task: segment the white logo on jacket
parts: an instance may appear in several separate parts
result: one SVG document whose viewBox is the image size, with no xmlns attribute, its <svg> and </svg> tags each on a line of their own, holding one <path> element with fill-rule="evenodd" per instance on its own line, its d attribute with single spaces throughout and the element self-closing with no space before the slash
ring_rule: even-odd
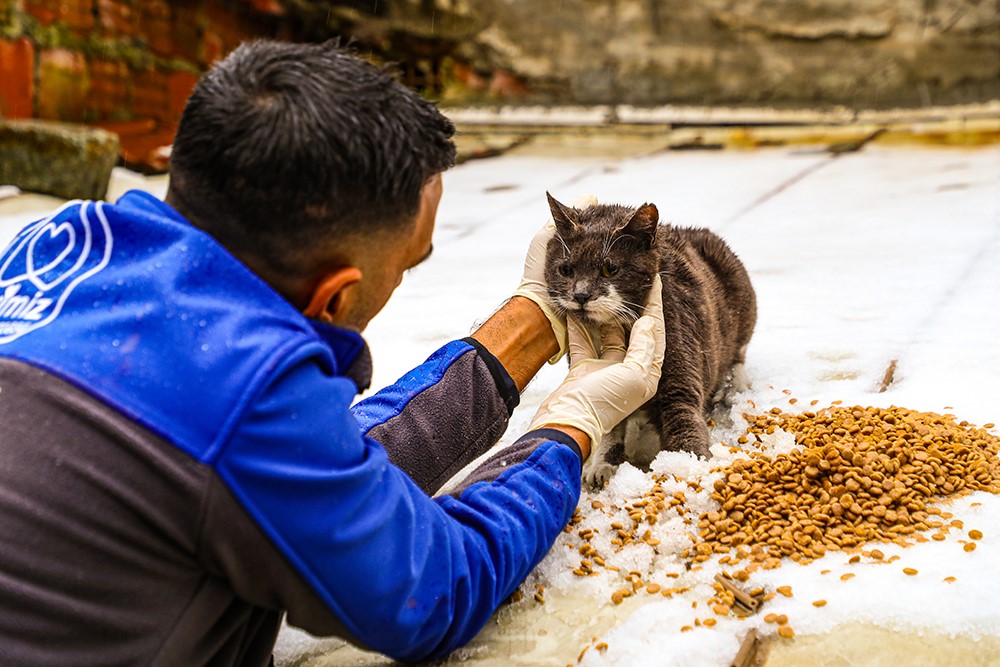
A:
<svg viewBox="0 0 1000 667">
<path fill-rule="evenodd" d="M 109 262 L 113 245 L 111 230 L 101 203 L 72 201 L 61 207 L 50 216 L 26 227 L 11 242 L 0 256 L 0 344 L 12 341 L 23 335 L 48 324 L 59 314 L 67 298 L 80 283 L 103 269 Z M 59 216 L 69 208 L 77 205 L 78 211 L 64 220 L 58 220 Z"/>
</svg>

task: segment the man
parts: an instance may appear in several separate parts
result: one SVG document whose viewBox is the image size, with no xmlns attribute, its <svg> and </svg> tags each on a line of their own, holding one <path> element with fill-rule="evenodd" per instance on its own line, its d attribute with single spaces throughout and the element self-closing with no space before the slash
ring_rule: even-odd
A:
<svg viewBox="0 0 1000 667">
<path fill-rule="evenodd" d="M 545 554 L 578 502 L 581 463 L 596 440 L 654 392 L 663 351 L 662 316 L 656 296 L 633 329 L 627 353 L 622 331 L 607 332 L 601 359 L 585 334 L 547 308 L 540 268 L 550 229 L 533 241 L 519 293 L 469 338 L 448 344 L 399 382 L 350 407 L 370 376 L 367 349 L 360 334 L 410 268 L 428 258 L 443 172 L 454 162 L 453 126 L 432 107 L 377 69 L 332 46 L 256 42 L 239 48 L 202 78 L 188 103 L 175 140 L 167 202 L 131 192 L 114 205 L 75 201 L 22 231 L 0 258 L 0 562 L 0 665 L 268 665 L 281 616 L 315 634 L 338 636 L 405 661 L 440 656 L 467 642 Z M 497 441 L 528 379 L 570 345 L 571 374 L 537 412 L 530 433 L 482 464 L 448 496 L 430 498 L 447 480 Z"/>
</svg>

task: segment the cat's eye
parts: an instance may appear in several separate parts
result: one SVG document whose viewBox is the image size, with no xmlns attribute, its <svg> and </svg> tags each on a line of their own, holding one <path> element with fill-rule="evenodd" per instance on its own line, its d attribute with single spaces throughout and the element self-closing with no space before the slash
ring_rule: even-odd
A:
<svg viewBox="0 0 1000 667">
<path fill-rule="evenodd" d="M 574 271 L 572 266 L 569 264 L 561 264 L 558 269 L 559 274 L 565 277 L 569 277 L 573 275 Z"/>
<path fill-rule="evenodd" d="M 606 278 L 611 278 L 617 275 L 621 268 L 614 264 L 609 261 L 605 261 L 602 266 L 602 275 Z"/>
</svg>

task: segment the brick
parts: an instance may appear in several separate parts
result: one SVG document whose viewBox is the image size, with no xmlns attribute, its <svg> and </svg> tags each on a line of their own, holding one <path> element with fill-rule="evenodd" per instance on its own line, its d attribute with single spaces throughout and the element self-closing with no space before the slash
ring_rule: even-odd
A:
<svg viewBox="0 0 1000 667">
<path fill-rule="evenodd" d="M 130 2 L 126 0 L 97 0 L 98 20 L 102 30 L 106 35 L 116 37 L 135 37 L 138 31 L 138 22 Z"/>
<path fill-rule="evenodd" d="M 60 8 L 59 21 L 63 23 L 77 34 L 83 34 L 92 29 L 94 24 L 93 0 L 74 0 L 60 3 Z"/>
<path fill-rule="evenodd" d="M 172 27 L 174 55 L 192 63 L 200 61 L 202 32 L 201 25 L 202 15 L 198 8 L 186 3 L 180 3 L 172 7 Z"/>
<path fill-rule="evenodd" d="M 138 35 L 146 44 L 151 51 L 158 55 L 165 56 L 174 55 L 173 29 L 170 4 L 164 0 L 144 0 L 138 12 Z"/>
<path fill-rule="evenodd" d="M 93 0 L 24 0 L 24 6 L 27 11 L 42 24 L 47 26 L 56 23 L 64 25 L 78 34 L 82 34 L 93 27 Z"/>
<path fill-rule="evenodd" d="M 99 120 L 122 120 L 131 117 L 130 98 L 131 77 L 128 66 L 123 61 L 96 59 L 89 62 L 90 81 L 90 99 L 89 110 Z"/>
<path fill-rule="evenodd" d="M 257 12 L 274 16 L 285 16 L 287 11 L 283 4 L 277 0 L 249 0 L 250 6 Z"/>
<path fill-rule="evenodd" d="M 181 71 L 169 74 L 167 80 L 167 87 L 169 103 L 169 116 L 167 120 L 175 122 L 179 120 L 181 116 L 187 100 L 197 82 L 198 78 L 193 74 Z"/>
<path fill-rule="evenodd" d="M 46 26 L 50 25 L 58 19 L 59 15 L 59 0 L 25 0 L 25 10 L 40 23 Z"/>
<path fill-rule="evenodd" d="M 134 115 L 140 118 L 150 118 L 158 120 L 163 120 L 169 116 L 169 102 L 166 76 L 156 68 L 136 72 L 133 78 L 132 99 L 132 108 Z"/>
<path fill-rule="evenodd" d="M 0 40 L 0 116 L 8 118 L 29 118 L 33 116 L 35 54 L 33 42 L 25 38 L 14 40 Z"/>
<path fill-rule="evenodd" d="M 249 6 L 224 7 L 221 3 L 209 2 L 203 7 L 206 24 L 204 35 L 204 64 L 208 65 L 227 54 L 243 41 L 257 37 L 271 37 L 275 31 L 273 18 L 252 13 Z"/>
<path fill-rule="evenodd" d="M 209 66 L 224 56 L 226 54 L 222 38 L 216 33 L 210 29 L 206 29 L 204 33 L 202 44 L 202 62 L 205 66 Z"/>
<path fill-rule="evenodd" d="M 85 59 L 82 53 L 62 48 L 42 50 L 39 57 L 37 99 L 37 117 L 46 119 L 76 121 L 84 120 L 88 104 L 89 78 Z"/>
</svg>

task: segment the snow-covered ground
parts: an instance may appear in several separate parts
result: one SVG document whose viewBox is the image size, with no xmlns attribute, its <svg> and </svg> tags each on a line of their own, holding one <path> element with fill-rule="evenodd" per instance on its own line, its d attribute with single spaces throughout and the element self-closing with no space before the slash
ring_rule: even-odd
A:
<svg viewBox="0 0 1000 667">
<path fill-rule="evenodd" d="M 674 152 L 605 157 L 575 150 L 570 157 L 537 156 L 522 150 L 494 159 L 465 163 L 446 174 L 433 259 L 412 272 L 367 332 L 375 360 L 374 387 L 388 384 L 448 340 L 464 336 L 498 306 L 516 286 L 528 241 L 547 217 L 545 190 L 564 202 L 588 192 L 607 202 L 656 203 L 665 222 L 709 227 L 722 235 L 747 265 L 758 296 L 759 320 L 747 357 L 754 388 L 737 398 L 735 424 L 714 430 L 717 440 L 734 443 L 741 413 L 810 403 L 891 406 L 954 414 L 975 424 L 1000 421 L 1000 149 L 970 149 L 887 148 L 876 145 L 837 157 L 815 149 L 787 148 L 742 152 Z M 1000 657 L 1000 497 L 978 492 L 943 506 L 965 525 L 946 539 L 909 547 L 882 546 L 887 558 L 901 556 L 894 565 L 848 564 L 849 555 L 833 552 L 805 567 L 792 563 L 754 574 L 753 584 L 769 589 L 790 584 L 796 595 L 768 601 L 766 611 L 790 616 L 796 639 L 775 641 L 768 665 L 923 664 L 996 665 Z M 677 518 L 656 524 L 659 548 L 624 549 L 615 556 L 623 568 L 643 571 L 643 580 L 691 588 L 673 597 L 637 595 L 615 606 L 608 595 L 622 583 L 609 572 L 581 578 L 571 574 L 573 535 L 565 534 L 523 588 L 525 600 L 503 607 L 475 641 L 448 660 L 479 665 L 563 665 L 577 662 L 583 649 L 582 664 L 728 666 L 750 627 L 772 637 L 777 627 L 757 619 L 720 618 L 714 627 L 680 628 L 712 615 L 704 609 L 715 564 L 687 573 L 680 555 L 689 529 Z M 388 660 L 287 628 L 275 648 L 277 667 L 388 664 Z M 653 478 L 625 465 L 605 491 L 585 493 L 580 506 L 587 524 L 610 520 L 590 507 L 593 499 L 623 503 L 648 491 Z M 541 399 L 561 380 L 565 367 L 546 367 L 524 393 L 503 443 L 521 434 Z M 56 200 L 23 196 L 0 202 L 0 233 L 44 213 Z M 718 447 L 719 461 L 700 462 L 680 454 L 662 457 L 653 468 L 685 479 L 706 481 L 729 451 Z M 162 195 L 165 184 L 117 172 L 115 189 L 136 184 Z M 959 542 L 972 527 L 985 533 L 975 552 L 966 553 Z M 689 494 L 692 512 L 712 508 L 707 495 Z M 897 360 L 893 383 L 878 393 L 889 361 Z M 539 584 L 545 588 L 543 605 L 531 599 Z M 903 565 L 919 570 L 918 577 L 901 574 Z"/>
</svg>

